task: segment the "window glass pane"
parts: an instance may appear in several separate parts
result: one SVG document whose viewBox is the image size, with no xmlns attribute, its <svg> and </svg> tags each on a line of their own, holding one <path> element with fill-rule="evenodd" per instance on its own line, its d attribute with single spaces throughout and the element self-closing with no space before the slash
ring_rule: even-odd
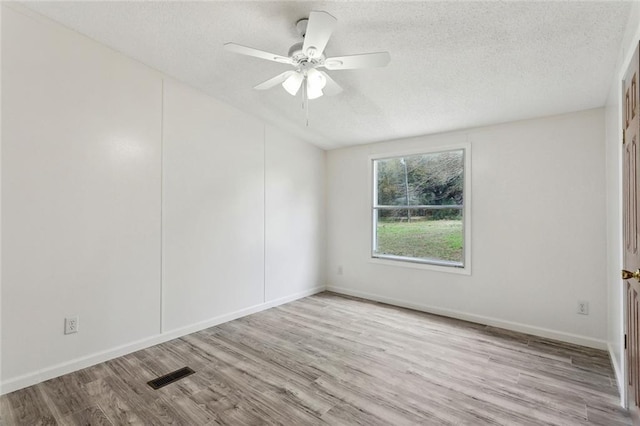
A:
<svg viewBox="0 0 640 426">
<path fill-rule="evenodd" d="M 463 205 L 463 199 L 464 165 L 463 150 L 441 152 L 375 160 L 377 199 L 378 205 L 385 206 L 436 205 Z"/>
<path fill-rule="evenodd" d="M 436 210 L 430 209 L 413 209 L 377 210 L 378 216 L 376 227 L 376 241 L 374 254 L 450 262 L 462 264 L 463 260 L 464 233 L 461 209 L 445 208 Z"/>
</svg>

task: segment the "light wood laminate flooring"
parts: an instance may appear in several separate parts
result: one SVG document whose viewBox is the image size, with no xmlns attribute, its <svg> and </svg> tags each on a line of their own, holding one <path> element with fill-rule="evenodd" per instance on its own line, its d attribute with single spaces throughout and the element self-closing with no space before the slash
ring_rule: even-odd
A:
<svg viewBox="0 0 640 426">
<path fill-rule="evenodd" d="M 123 424 L 244 425 L 274 424 L 297 425 L 440 425 L 444 424 L 565 425 L 628 425 L 630 420 L 620 404 L 613 372 L 606 352 L 325 292 L 233 321 L 5 395 L 0 400 L 3 425 L 119 425 Z M 145 382 L 185 366 L 193 368 L 197 373 L 156 391 Z"/>
</svg>

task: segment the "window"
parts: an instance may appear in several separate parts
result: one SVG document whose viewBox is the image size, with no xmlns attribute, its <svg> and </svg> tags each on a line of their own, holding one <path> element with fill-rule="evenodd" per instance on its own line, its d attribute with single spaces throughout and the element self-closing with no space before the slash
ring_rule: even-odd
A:
<svg viewBox="0 0 640 426">
<path fill-rule="evenodd" d="M 466 183 L 465 174 L 466 148 L 435 152 L 373 159 L 373 232 L 372 257 L 378 258 L 460 268 L 464 268 L 466 254 L 465 210 L 464 206 Z"/>
</svg>

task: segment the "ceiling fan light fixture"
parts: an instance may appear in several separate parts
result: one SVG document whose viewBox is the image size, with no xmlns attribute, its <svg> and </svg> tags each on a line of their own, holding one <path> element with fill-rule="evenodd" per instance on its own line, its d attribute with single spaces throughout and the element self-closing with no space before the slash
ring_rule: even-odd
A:
<svg viewBox="0 0 640 426">
<path fill-rule="evenodd" d="M 324 88 L 327 82 L 325 76 L 321 72 L 314 68 L 307 71 L 307 85 L 309 90 L 320 90 Z"/>
<path fill-rule="evenodd" d="M 307 99 L 312 100 L 320 97 L 324 95 L 323 94 L 322 89 L 317 87 L 313 87 L 308 84 L 307 85 Z"/>
<path fill-rule="evenodd" d="M 304 79 L 303 75 L 299 72 L 295 72 L 285 80 L 282 84 L 283 87 L 290 95 L 295 96 L 300 88 L 303 80 Z"/>
</svg>

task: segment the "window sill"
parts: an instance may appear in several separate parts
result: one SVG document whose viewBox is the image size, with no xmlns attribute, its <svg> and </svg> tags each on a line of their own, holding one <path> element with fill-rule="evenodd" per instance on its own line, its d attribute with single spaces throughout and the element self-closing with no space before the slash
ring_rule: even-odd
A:
<svg viewBox="0 0 640 426">
<path fill-rule="evenodd" d="M 370 257 L 369 262 L 371 263 L 390 266 L 426 270 L 464 275 L 471 275 L 470 267 L 468 264 L 464 267 L 452 265 L 441 265 L 433 263 L 422 262 L 418 260 L 414 261 L 405 258 L 390 256 L 377 255 Z"/>
</svg>

